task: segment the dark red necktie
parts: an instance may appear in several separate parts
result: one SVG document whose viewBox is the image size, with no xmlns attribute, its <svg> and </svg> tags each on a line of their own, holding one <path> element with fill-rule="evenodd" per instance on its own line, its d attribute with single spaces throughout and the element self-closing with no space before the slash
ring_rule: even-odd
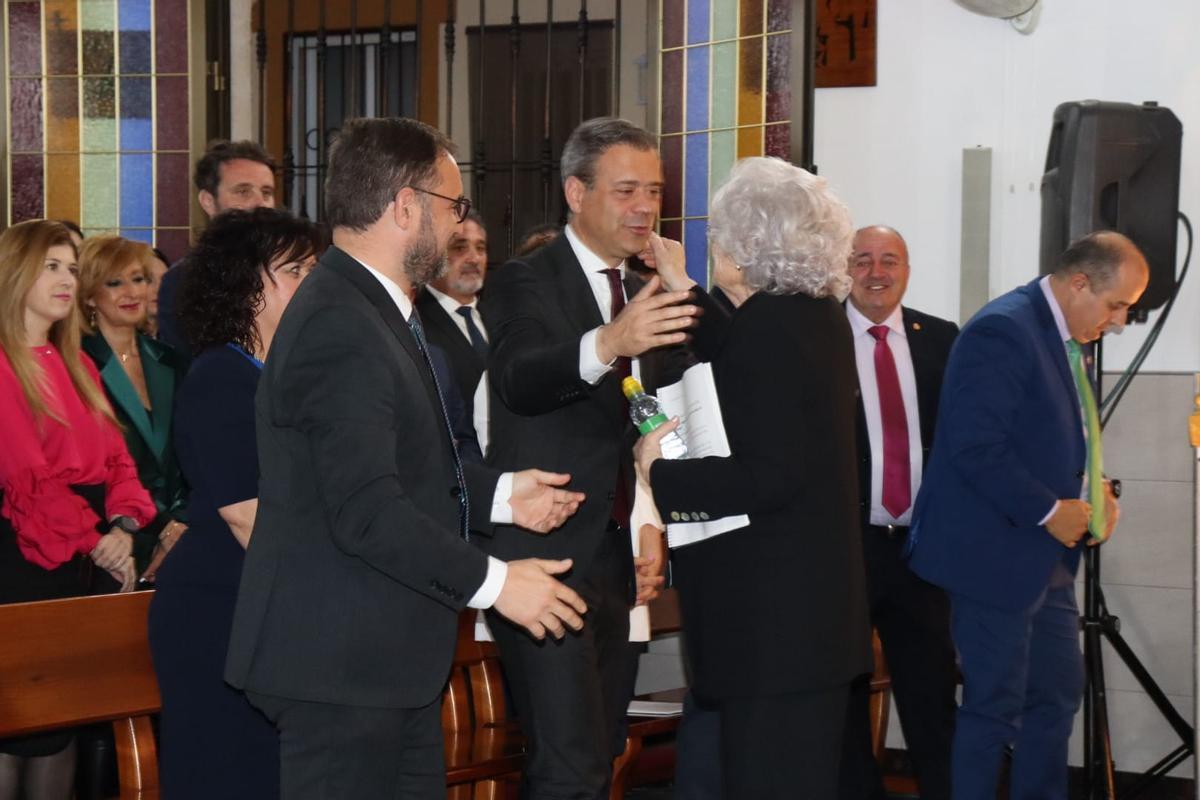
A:
<svg viewBox="0 0 1200 800">
<path fill-rule="evenodd" d="M 882 505 L 894 518 L 898 518 L 911 506 L 911 489 L 909 436 L 906 412 L 893 354 L 887 341 L 889 329 L 886 325 L 876 325 L 867 330 L 876 340 L 874 351 L 874 363 L 882 422 L 884 444 Z"/>
<path fill-rule="evenodd" d="M 632 507 L 626 479 L 625 460 L 623 456 L 618 462 L 616 486 L 611 514 L 612 520 L 622 529 L 628 529 Z M 601 270 L 608 280 L 611 293 L 610 308 L 611 313 L 610 321 L 616 318 L 625 305 L 620 269 L 614 268 Z M 631 358 L 619 355 L 612 366 L 617 375 L 618 382 L 631 375 Z"/>
</svg>

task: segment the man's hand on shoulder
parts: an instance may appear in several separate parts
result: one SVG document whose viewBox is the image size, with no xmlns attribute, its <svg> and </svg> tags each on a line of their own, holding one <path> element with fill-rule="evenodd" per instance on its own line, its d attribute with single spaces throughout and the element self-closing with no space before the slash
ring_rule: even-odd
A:
<svg viewBox="0 0 1200 800">
<path fill-rule="evenodd" d="M 576 592 L 552 577 L 570 570 L 573 562 L 569 559 L 558 561 L 538 559 L 526 559 L 508 563 L 505 582 L 494 605 L 495 610 L 503 616 L 527 629 L 531 635 L 540 640 L 548 633 L 561 639 L 565 634 L 567 626 L 576 631 L 583 627 L 582 615 L 588 610 L 586 604 Z"/>
<path fill-rule="evenodd" d="M 560 488 L 570 482 L 571 475 L 547 472 L 535 468 L 513 473 L 512 492 L 509 502 L 512 509 L 514 523 L 533 532 L 547 533 L 562 525 L 578 508 L 585 498 L 585 494 Z"/>
<path fill-rule="evenodd" d="M 1080 499 L 1060 499 L 1052 516 L 1045 522 L 1045 527 L 1052 536 L 1065 546 L 1070 548 L 1075 547 L 1079 540 L 1087 533 L 1089 520 L 1091 512 L 1090 504 Z"/>
</svg>

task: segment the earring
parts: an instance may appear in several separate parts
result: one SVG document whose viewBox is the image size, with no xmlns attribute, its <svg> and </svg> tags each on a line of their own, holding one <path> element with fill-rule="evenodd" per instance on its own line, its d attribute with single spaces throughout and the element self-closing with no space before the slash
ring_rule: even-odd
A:
<svg viewBox="0 0 1200 800">
<path fill-rule="evenodd" d="M 96 328 L 97 320 L 97 313 L 95 307 L 93 306 L 90 311 L 88 319 L 89 325 L 93 330 Z"/>
</svg>

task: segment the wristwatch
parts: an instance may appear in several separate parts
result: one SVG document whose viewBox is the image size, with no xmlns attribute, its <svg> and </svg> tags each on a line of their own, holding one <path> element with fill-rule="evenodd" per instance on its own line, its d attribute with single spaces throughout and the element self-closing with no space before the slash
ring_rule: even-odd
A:
<svg viewBox="0 0 1200 800">
<path fill-rule="evenodd" d="M 110 522 L 110 527 L 115 527 L 129 534 L 135 534 L 142 528 L 133 517 L 122 515 L 113 518 Z"/>
</svg>

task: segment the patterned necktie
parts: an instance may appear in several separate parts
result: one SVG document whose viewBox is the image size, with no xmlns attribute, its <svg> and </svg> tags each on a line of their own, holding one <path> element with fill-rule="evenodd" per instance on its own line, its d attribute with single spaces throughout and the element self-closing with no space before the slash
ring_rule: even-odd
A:
<svg viewBox="0 0 1200 800">
<path fill-rule="evenodd" d="M 454 440 L 453 427 L 446 410 L 439 381 L 428 352 L 422 323 L 415 307 L 409 318 L 408 323 L 418 347 L 432 376 L 445 429 L 448 436 L 459 490 L 458 496 L 460 508 L 460 534 L 464 540 L 470 541 L 469 522 L 469 506 L 468 493 L 462 463 Z"/>
<path fill-rule="evenodd" d="M 456 308 L 456 313 L 463 317 L 465 321 L 467 333 L 472 347 L 481 358 L 486 360 L 488 352 L 488 344 L 474 320 L 474 315 L 470 306 L 463 305 Z"/>
<path fill-rule="evenodd" d="M 611 518 L 622 529 L 628 529 L 632 507 L 624 463 L 624 458 L 618 460 L 614 499 L 611 511 Z M 616 268 L 599 270 L 607 277 L 610 289 L 610 321 L 616 318 L 625 306 L 625 301 L 620 270 Z M 626 378 L 631 376 L 631 358 L 619 355 L 613 364 L 613 371 L 618 375 L 618 384 Z"/>
<path fill-rule="evenodd" d="M 908 422 L 903 397 L 893 354 L 887 341 L 889 329 L 886 325 L 876 325 L 867 330 L 876 340 L 874 351 L 874 364 L 882 421 L 884 445 L 882 500 L 883 507 L 894 518 L 898 518 L 911 506 L 911 484 Z"/>
<path fill-rule="evenodd" d="M 1070 365 L 1079 397 L 1087 434 L 1087 471 L 1088 487 L 1087 498 L 1091 508 L 1089 530 L 1094 538 L 1103 540 L 1106 534 L 1107 524 L 1104 487 L 1102 435 L 1096 403 L 1090 380 L 1084 365 L 1081 348 L 1077 341 L 1069 338 L 1067 345 Z"/>
</svg>

